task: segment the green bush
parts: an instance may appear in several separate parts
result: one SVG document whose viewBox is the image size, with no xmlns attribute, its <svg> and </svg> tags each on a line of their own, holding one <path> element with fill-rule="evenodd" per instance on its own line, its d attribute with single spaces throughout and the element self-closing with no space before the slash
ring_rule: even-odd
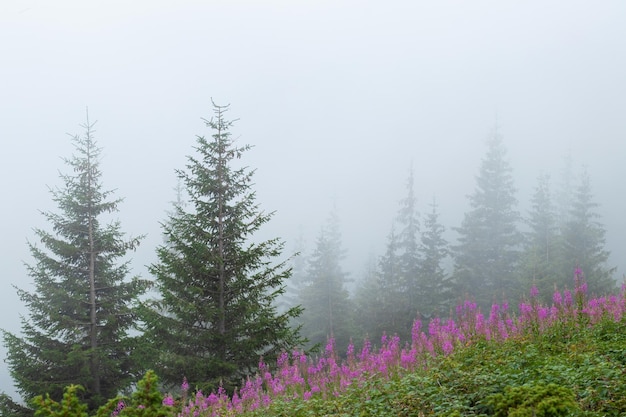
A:
<svg viewBox="0 0 626 417">
<path fill-rule="evenodd" d="M 546 385 L 542 384 L 532 385 L 526 385 L 514 387 L 506 387 L 503 393 L 494 394 L 487 398 L 487 403 L 493 407 L 495 417 L 551 417 L 570 416 L 580 410 L 573 393 L 569 388 L 563 387 L 552 383 Z"/>
<path fill-rule="evenodd" d="M 142 380 L 138 382 L 137 389 L 130 398 L 122 397 L 118 397 L 110 400 L 98 410 L 96 417 L 109 417 L 113 414 L 120 417 L 168 417 L 174 415 L 173 407 L 163 405 L 163 396 L 158 389 L 158 378 L 153 371 L 148 371 Z"/>
<path fill-rule="evenodd" d="M 60 403 L 51 399 L 49 393 L 44 396 L 37 396 L 30 402 L 35 408 L 35 417 L 87 417 L 88 415 L 87 411 L 88 407 L 79 400 L 77 393 L 84 390 L 82 386 L 78 385 L 70 385 L 64 389 L 63 398 Z"/>
</svg>

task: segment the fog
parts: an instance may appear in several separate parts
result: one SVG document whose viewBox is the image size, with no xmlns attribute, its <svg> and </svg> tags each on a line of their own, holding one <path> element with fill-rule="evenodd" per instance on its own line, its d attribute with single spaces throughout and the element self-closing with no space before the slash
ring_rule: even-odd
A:
<svg viewBox="0 0 626 417">
<path fill-rule="evenodd" d="M 576 169 L 587 166 L 618 278 L 626 271 L 626 242 L 624 160 L 626 153 L 626 3 L 620 0 L 597 2 L 575 1 L 384 1 L 229 1 L 3 0 L 0 4 L 0 178 L 4 204 L 0 205 L 2 270 L 0 277 L 1 328 L 19 333 L 19 314 L 27 313 L 11 285 L 28 288 L 31 282 L 23 263 L 32 261 L 25 242 L 34 241 L 33 227 L 48 228 L 39 211 L 56 210 L 47 187 L 63 186 L 57 172 L 66 170 L 61 158 L 72 155 L 69 134 L 81 134 L 87 106 L 91 121 L 97 120 L 95 136 L 103 150 L 103 185 L 124 199 L 119 215 L 123 230 L 130 235 L 148 234 L 133 257 L 133 272 L 147 276 L 145 265 L 155 260 L 154 249 L 161 241 L 159 224 L 175 195 L 175 169 L 183 168 L 197 135 L 210 134 L 200 118 L 211 116 L 211 97 L 218 104 L 231 103 L 230 117 L 239 119 L 232 130 L 239 143 L 254 145 L 243 161 L 256 170 L 255 187 L 261 208 L 277 213 L 261 234 L 265 237 L 281 236 L 290 248 L 301 232 L 310 245 L 334 205 L 341 218 L 347 268 L 357 280 L 368 257 L 380 255 L 412 164 L 415 176 L 415 190 L 422 213 L 435 195 L 450 241 L 455 238 L 450 229 L 460 225 L 489 134 L 497 123 L 515 173 L 522 213 L 540 173 L 550 173 L 557 181 L 563 158 L 570 152 Z M 0 391 L 14 392 L 6 366 L 0 363 Z"/>
</svg>

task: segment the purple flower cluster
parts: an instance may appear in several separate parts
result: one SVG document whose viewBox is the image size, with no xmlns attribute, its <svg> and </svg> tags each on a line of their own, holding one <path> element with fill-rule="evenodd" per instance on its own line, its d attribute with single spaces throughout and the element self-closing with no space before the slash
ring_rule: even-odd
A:
<svg viewBox="0 0 626 417">
<path fill-rule="evenodd" d="M 427 329 L 419 319 L 414 322 L 411 341 L 402 346 L 398 336 L 383 335 L 380 341 L 380 347 L 375 350 L 369 340 L 365 340 L 360 351 L 356 353 L 354 344 L 350 343 L 345 359 L 340 361 L 332 337 L 328 342 L 321 357 L 312 358 L 299 351 L 281 354 L 273 371 L 261 361 L 257 374 L 246 379 L 239 390 L 229 397 L 222 389 L 205 397 L 200 391 L 184 405 L 178 417 L 215 416 L 231 415 L 268 406 L 276 397 L 286 401 L 297 398 L 308 400 L 314 396 L 326 397 L 338 395 L 350 385 L 363 383 L 370 378 L 393 378 L 418 369 L 426 369 L 434 358 L 451 354 L 455 350 L 482 340 L 494 340 L 499 341 L 539 333 L 558 323 L 568 323 L 592 325 L 602 319 L 607 318 L 617 321 L 621 320 L 626 310 L 626 299 L 625 288 L 617 295 L 586 300 L 587 287 L 581 270 L 575 272 L 575 289 L 573 294 L 567 290 L 563 292 L 555 291 L 552 306 L 540 305 L 536 286 L 530 289 L 530 299 L 520 302 L 518 315 L 511 312 L 507 303 L 493 305 L 487 319 L 474 302 L 468 301 L 457 307 L 454 316 L 447 319 L 434 318 L 428 324 Z M 185 380 L 182 387 L 185 395 L 189 387 Z M 168 404 L 174 401 L 166 397 Z"/>
</svg>

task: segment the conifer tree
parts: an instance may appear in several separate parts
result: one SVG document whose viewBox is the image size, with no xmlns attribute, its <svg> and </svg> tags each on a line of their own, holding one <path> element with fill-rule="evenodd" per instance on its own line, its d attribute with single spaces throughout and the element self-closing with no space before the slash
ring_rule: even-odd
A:
<svg viewBox="0 0 626 417">
<path fill-rule="evenodd" d="M 549 303 L 555 287 L 562 289 L 567 286 L 564 276 L 559 272 L 559 265 L 563 257 L 562 244 L 558 222 L 558 217 L 550 187 L 550 179 L 548 175 L 541 175 L 531 200 L 531 209 L 526 220 L 529 230 L 525 235 L 523 253 L 520 267 L 522 288 L 529 289 L 532 285 L 537 288 L 542 301 Z M 571 281 L 571 276 L 566 278 Z"/>
<path fill-rule="evenodd" d="M 574 170 L 571 152 L 568 152 L 563 159 L 563 165 L 560 174 L 558 185 L 555 192 L 554 204 L 555 216 L 559 234 L 562 235 L 566 226 L 570 219 L 571 209 L 573 202 L 573 198 L 575 194 L 575 186 L 576 176 Z"/>
<path fill-rule="evenodd" d="M 419 311 L 431 308 L 424 305 L 425 299 L 423 292 L 424 288 L 420 271 L 420 238 L 419 221 L 414 190 L 414 180 L 413 171 L 411 167 L 406 184 L 406 197 L 400 200 L 400 207 L 392 225 L 391 231 L 388 237 L 385 253 L 380 257 L 376 277 L 370 277 L 368 284 L 369 292 L 373 296 L 370 300 L 365 297 L 365 293 L 361 292 L 357 305 L 359 312 L 368 309 L 375 310 L 379 323 L 368 323 L 364 328 L 369 329 L 370 337 L 377 338 L 384 332 L 390 335 L 398 335 L 404 340 L 408 340 L 411 335 L 411 327 Z"/>
<path fill-rule="evenodd" d="M 129 278 L 129 261 L 122 261 L 138 244 L 141 238 L 125 239 L 119 221 L 104 224 L 104 219 L 117 212 L 121 199 L 112 199 L 112 191 L 103 191 L 100 167 L 100 150 L 93 136 L 93 126 L 87 119 L 84 136 L 74 136 L 73 141 L 76 153 L 64 162 L 73 170 L 70 174 L 60 174 L 64 187 L 51 189 L 52 198 L 58 207 L 58 212 L 43 212 L 44 217 L 51 224 L 51 230 L 35 229 L 40 245 L 28 243 L 34 263 L 27 265 L 28 274 L 34 281 L 34 291 L 18 289 L 18 294 L 29 310 L 28 316 L 22 319 L 22 337 L 4 331 L 4 341 L 8 351 L 7 362 L 18 391 L 24 399 L 47 394 L 56 401 L 61 400 L 64 388 L 70 384 L 81 384 L 85 389 L 84 398 L 93 409 L 131 384 L 142 372 L 132 355 L 137 340 L 128 334 L 137 319 L 134 303 L 146 289 L 147 283 L 135 277 Z"/>
<path fill-rule="evenodd" d="M 355 317 L 355 324 L 358 329 L 358 334 L 353 334 L 353 340 L 355 341 L 367 339 L 372 340 L 379 340 L 382 333 L 389 330 L 383 327 L 383 321 L 381 318 L 383 314 L 382 304 L 381 302 L 384 294 L 381 289 L 380 273 L 378 267 L 376 257 L 370 256 L 366 264 L 361 282 L 356 288 L 354 301 L 356 314 Z"/>
<path fill-rule="evenodd" d="M 406 307 L 406 293 L 404 283 L 402 279 L 401 270 L 398 253 L 397 238 L 394 224 L 388 236 L 386 251 L 374 264 L 369 266 L 363 283 L 356 291 L 356 300 L 357 321 L 362 334 L 372 341 L 378 341 L 383 333 L 392 335 L 396 334 L 405 340 L 410 334 L 410 327 L 406 327 L 409 318 Z"/>
<path fill-rule="evenodd" d="M 499 301 L 504 297 L 514 296 L 517 289 L 517 266 L 521 237 L 518 227 L 519 215 L 516 208 L 517 204 L 511 166 L 506 158 L 506 153 L 502 138 L 496 130 L 488 142 L 488 151 L 482 162 L 476 181 L 476 187 L 470 198 L 470 211 L 466 212 L 461 227 L 456 229 L 459 235 L 458 243 L 454 248 L 454 256 L 455 264 L 454 279 L 458 295 L 474 297 L 480 306 L 488 309 L 495 296 Z"/>
<path fill-rule="evenodd" d="M 417 204 L 414 189 L 414 177 L 413 168 L 411 167 L 406 185 L 406 189 L 407 193 L 405 198 L 401 200 L 397 220 L 400 229 L 397 238 L 398 259 L 402 284 L 402 297 L 393 301 L 395 303 L 400 303 L 403 305 L 405 327 L 409 330 L 420 306 L 421 298 L 420 300 L 421 283 L 419 273 L 419 265 L 420 261 L 419 254 L 419 220 L 416 206 Z"/>
<path fill-rule="evenodd" d="M 284 243 L 277 238 L 259 242 L 254 241 L 255 233 L 273 217 L 260 210 L 252 184 L 253 170 L 236 166 L 236 162 L 249 150 L 250 146 L 236 146 L 230 132 L 233 122 L 224 117 L 230 107 L 213 104 L 214 117 L 204 122 L 212 131 L 211 137 L 197 136 L 196 156 L 188 156 L 187 170 L 176 171 L 189 198 L 185 205 L 176 204 L 173 212 L 162 225 L 167 243 L 157 249 L 158 261 L 150 266 L 160 297 L 145 305 L 142 316 L 145 326 L 145 339 L 154 350 L 154 368 L 164 383 L 178 386 L 185 376 L 190 385 L 206 392 L 217 389 L 220 382 L 228 392 L 238 385 L 245 376 L 257 370 L 260 357 L 268 364 L 272 364 L 283 350 L 290 350 L 300 345 L 302 341 L 297 330 L 290 328 L 290 321 L 301 313 L 300 307 L 294 307 L 281 314 L 277 312 L 275 302 L 277 297 L 284 292 L 284 282 L 291 274 L 287 259 L 281 260 Z"/>
<path fill-rule="evenodd" d="M 303 287 L 306 276 L 306 259 L 305 254 L 306 246 L 304 238 L 301 233 L 295 242 L 295 254 L 292 259 L 291 266 L 292 272 L 290 277 L 285 281 L 285 292 L 277 300 L 277 307 L 279 312 L 284 312 L 295 306 L 299 305 L 299 294 Z M 297 326 L 300 321 L 301 317 L 297 317 L 293 324 Z"/>
<path fill-rule="evenodd" d="M 599 296 L 613 290 L 616 284 L 613 277 L 615 268 L 607 266 L 610 253 L 605 246 L 605 228 L 599 220 L 600 216 L 597 210 L 599 205 L 594 201 L 589 174 L 585 169 L 581 176 L 580 182 L 572 199 L 573 202 L 569 214 L 569 220 L 565 226 L 563 235 L 564 245 L 563 266 L 560 274 L 568 278 L 571 287 L 575 284 L 572 280 L 575 269 L 580 268 L 585 276 L 589 292 Z"/>
<path fill-rule="evenodd" d="M 333 210 L 326 225 L 322 227 L 316 241 L 316 245 L 309 259 L 306 283 L 301 292 L 301 302 L 304 309 L 302 317 L 302 333 L 309 341 L 311 346 L 324 345 L 329 338 L 333 338 L 339 351 L 344 351 L 354 330 L 353 311 L 352 304 L 346 287 L 347 275 L 344 271 L 341 264 L 345 254 L 342 243 L 337 212 Z"/>
<path fill-rule="evenodd" d="M 445 228 L 439 221 L 439 211 L 435 200 L 433 199 L 431 210 L 425 217 L 420 239 L 419 251 L 420 255 L 418 273 L 420 286 L 418 296 L 420 313 L 424 318 L 436 316 L 440 317 L 444 315 L 446 309 L 452 301 L 452 297 L 449 279 L 444 269 L 443 263 L 449 255 L 448 244 L 444 237 Z"/>
</svg>

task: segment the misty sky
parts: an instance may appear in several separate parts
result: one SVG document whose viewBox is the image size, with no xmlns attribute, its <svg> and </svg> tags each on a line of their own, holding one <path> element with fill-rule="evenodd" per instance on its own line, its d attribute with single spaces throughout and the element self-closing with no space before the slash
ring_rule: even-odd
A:
<svg viewBox="0 0 626 417">
<path fill-rule="evenodd" d="M 68 134 L 81 134 L 87 106 L 91 121 L 98 120 L 95 136 L 103 150 L 103 185 L 125 199 L 118 217 L 129 235 L 148 235 L 134 256 L 134 272 L 143 275 L 161 241 L 159 224 L 174 197 L 175 169 L 183 168 L 197 135 L 210 134 L 200 118 L 210 116 L 211 97 L 219 104 L 231 103 L 230 117 L 240 119 L 232 129 L 240 144 L 255 145 L 243 161 L 256 170 L 255 187 L 261 208 L 277 214 L 262 232 L 264 237 L 281 236 L 290 248 L 301 232 L 311 247 L 332 206 L 337 206 L 352 276 L 356 279 L 368 255 L 380 255 L 412 163 L 420 211 L 425 212 L 434 195 L 440 205 L 441 219 L 448 229 L 460 225 L 489 134 L 497 121 L 515 173 L 520 203 L 525 206 L 540 173 L 551 173 L 556 182 L 565 156 L 570 151 L 576 168 L 587 165 L 619 278 L 626 271 L 625 172 L 626 136 L 626 1 L 428 1 L 256 0 L 242 1 L 0 0 L 0 178 L 4 204 L 0 205 L 2 270 L 0 277 L 1 328 L 19 332 L 19 313 L 26 313 L 11 285 L 28 288 L 31 282 L 22 263 L 32 261 L 26 245 L 34 227 L 49 228 L 39 210 L 55 210 L 47 187 L 63 186 L 57 171 L 68 172 L 61 158 L 70 156 L 73 150 Z M 0 362 L 0 391 L 13 392 L 11 378 Z"/>
</svg>

